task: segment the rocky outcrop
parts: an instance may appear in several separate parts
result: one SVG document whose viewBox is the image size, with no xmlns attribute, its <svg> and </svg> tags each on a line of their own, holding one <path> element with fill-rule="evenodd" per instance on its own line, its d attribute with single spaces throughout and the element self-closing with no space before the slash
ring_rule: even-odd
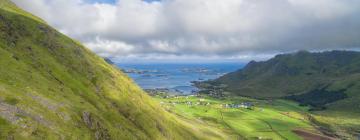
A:
<svg viewBox="0 0 360 140">
<path fill-rule="evenodd" d="M 94 132 L 94 136 L 96 140 L 110 140 L 110 136 L 107 129 L 103 127 L 103 126 L 99 120 L 89 112 L 84 111 L 82 115 L 82 119 L 85 124 L 90 130 Z"/>
<path fill-rule="evenodd" d="M 0 101 L 0 117 L 5 119 L 11 123 L 13 124 L 17 124 L 21 121 L 21 117 L 19 117 L 19 115 L 23 115 L 26 114 L 24 111 L 15 106 L 4 103 L 5 102 Z"/>
</svg>

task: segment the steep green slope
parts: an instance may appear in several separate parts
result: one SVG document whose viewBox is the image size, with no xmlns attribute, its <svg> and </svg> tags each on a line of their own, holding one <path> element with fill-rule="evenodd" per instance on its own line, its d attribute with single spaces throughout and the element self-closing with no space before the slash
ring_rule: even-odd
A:
<svg viewBox="0 0 360 140">
<path fill-rule="evenodd" d="M 58 32 L 47 25 L 41 20 L 18 8 L 8 0 L 0 0 L 0 139 L 109 139 L 191 139 L 206 138 L 206 135 L 195 134 L 194 130 L 180 123 L 178 119 L 166 112 L 154 102 L 124 74 L 85 48 L 80 44 Z"/>
<path fill-rule="evenodd" d="M 311 110 L 317 119 L 317 123 L 333 130 L 330 131 L 342 131 L 337 133 L 340 135 L 346 135 L 350 133 L 354 134 L 359 132 L 360 128 L 360 121 L 355 118 L 360 118 L 360 52 L 348 51 L 332 51 L 317 53 L 312 53 L 304 51 L 295 53 L 278 55 L 268 61 L 260 62 L 251 61 L 245 68 L 232 73 L 227 74 L 213 81 L 209 81 L 200 85 L 206 88 L 221 88 L 225 93 L 263 99 L 285 98 L 297 101 L 302 105 L 308 105 L 313 106 Z M 346 134 L 339 134 L 340 133 L 348 133 Z"/>
</svg>

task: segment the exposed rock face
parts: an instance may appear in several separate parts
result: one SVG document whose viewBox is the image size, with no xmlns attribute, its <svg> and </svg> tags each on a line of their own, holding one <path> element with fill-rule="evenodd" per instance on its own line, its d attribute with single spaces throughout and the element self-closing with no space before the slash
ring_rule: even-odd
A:
<svg viewBox="0 0 360 140">
<path fill-rule="evenodd" d="M 84 111 L 82 115 L 82 119 L 83 121 L 86 125 L 91 131 L 94 131 L 94 135 L 96 140 L 110 140 L 110 135 L 108 134 L 108 130 L 105 128 L 103 126 L 100 121 L 99 121 L 89 112 Z"/>
<path fill-rule="evenodd" d="M 0 117 L 6 119 L 8 121 L 13 124 L 17 124 L 21 119 L 18 115 L 19 114 L 25 114 L 25 112 L 17 107 L 12 105 L 7 104 L 0 101 Z"/>
<path fill-rule="evenodd" d="M 25 110 L 19 107 L 5 103 L 1 101 L 0 102 L 0 117 L 3 118 L 13 124 L 16 124 L 21 126 L 22 127 L 27 127 L 27 124 L 24 124 L 23 119 L 22 117 L 26 117 L 30 118 L 38 123 L 43 124 L 41 125 L 47 126 L 51 129 L 54 130 L 55 128 L 53 124 L 47 120 L 41 115 L 37 114 L 30 109 Z"/>
</svg>

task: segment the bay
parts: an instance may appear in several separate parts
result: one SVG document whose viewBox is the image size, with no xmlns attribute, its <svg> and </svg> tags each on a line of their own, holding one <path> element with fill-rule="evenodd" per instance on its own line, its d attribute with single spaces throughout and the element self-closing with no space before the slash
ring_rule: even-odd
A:
<svg viewBox="0 0 360 140">
<path fill-rule="evenodd" d="M 191 81 L 201 81 L 214 79 L 219 77 L 227 73 L 235 71 L 243 67 L 245 65 L 242 63 L 228 62 L 222 63 L 161 63 L 121 63 L 115 64 L 119 67 L 132 78 L 133 78 L 138 85 L 144 89 L 167 89 L 172 91 L 178 94 L 191 94 L 198 89 L 192 85 Z"/>
</svg>

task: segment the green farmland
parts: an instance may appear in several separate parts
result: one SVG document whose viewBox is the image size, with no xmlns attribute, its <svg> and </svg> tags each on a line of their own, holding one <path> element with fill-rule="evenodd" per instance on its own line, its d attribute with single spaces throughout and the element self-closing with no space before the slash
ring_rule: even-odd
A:
<svg viewBox="0 0 360 140">
<path fill-rule="evenodd" d="M 191 120 L 196 120 L 221 129 L 229 134 L 234 139 L 289 139 L 294 140 L 303 138 L 293 133 L 293 130 L 305 130 L 311 132 L 317 133 L 316 129 L 311 124 L 307 119 L 306 114 L 307 107 L 300 107 L 295 103 L 282 100 L 270 101 L 258 100 L 240 97 L 235 97 L 227 99 L 216 99 L 208 97 L 182 96 L 165 98 L 158 96 L 153 97 L 168 111 L 173 113 L 183 118 Z M 251 103 L 254 105 L 249 108 L 227 108 L 223 106 L 226 104 L 240 104 L 245 102 Z"/>
</svg>

